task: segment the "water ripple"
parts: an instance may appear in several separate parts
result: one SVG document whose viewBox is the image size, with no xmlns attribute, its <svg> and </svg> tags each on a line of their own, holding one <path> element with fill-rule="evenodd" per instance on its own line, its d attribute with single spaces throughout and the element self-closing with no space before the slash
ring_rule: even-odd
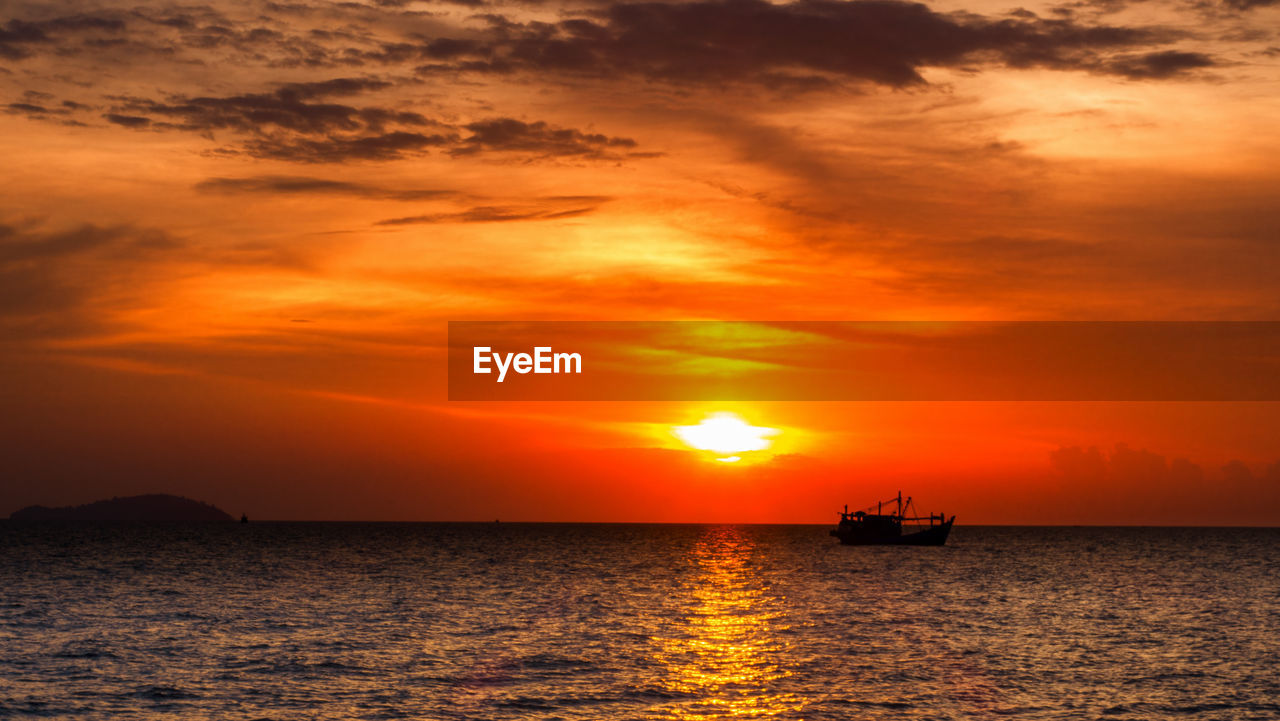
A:
<svg viewBox="0 0 1280 721">
<path fill-rule="evenodd" d="M 819 527 L 397 524 L 61 525 L 0 523 L 0 717 L 81 717 L 537 719 L 1276 719 L 1280 706 L 1280 532 L 1254 529 L 1089 529 L 957 528 L 945 549 L 839 547 Z"/>
</svg>

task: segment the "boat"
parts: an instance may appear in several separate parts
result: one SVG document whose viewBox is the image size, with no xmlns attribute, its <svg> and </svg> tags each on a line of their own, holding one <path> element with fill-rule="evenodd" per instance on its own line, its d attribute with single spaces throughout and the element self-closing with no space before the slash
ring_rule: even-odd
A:
<svg viewBox="0 0 1280 721">
<path fill-rule="evenodd" d="M 850 513 L 846 504 L 837 528 L 830 531 L 830 535 L 838 538 L 843 545 L 903 545 L 940 546 L 945 544 L 955 519 L 954 515 L 948 519 L 942 513 L 925 516 L 910 516 L 905 514 L 912 512 L 912 499 L 908 496 L 904 504 L 901 490 L 895 498 L 880 502 L 863 510 Z M 896 510 L 884 514 L 884 505 L 896 502 Z M 914 525 L 904 526 L 908 521 Z"/>
</svg>

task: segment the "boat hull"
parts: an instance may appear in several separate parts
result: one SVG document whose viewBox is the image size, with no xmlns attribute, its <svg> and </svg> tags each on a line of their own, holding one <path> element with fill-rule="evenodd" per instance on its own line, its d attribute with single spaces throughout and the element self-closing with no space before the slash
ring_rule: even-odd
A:
<svg viewBox="0 0 1280 721">
<path fill-rule="evenodd" d="M 925 546 L 940 546 L 944 545 L 949 535 L 955 517 L 953 516 L 944 523 L 935 526 L 931 526 L 917 532 L 893 536 L 889 536 L 865 532 L 860 529 L 838 529 L 830 531 L 830 535 L 838 538 L 843 545 L 902 545 Z"/>
</svg>

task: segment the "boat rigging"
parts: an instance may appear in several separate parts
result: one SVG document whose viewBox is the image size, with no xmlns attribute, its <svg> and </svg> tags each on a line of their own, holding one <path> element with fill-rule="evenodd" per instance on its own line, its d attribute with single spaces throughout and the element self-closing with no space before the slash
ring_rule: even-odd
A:
<svg viewBox="0 0 1280 721">
<path fill-rule="evenodd" d="M 954 515 L 948 519 L 944 513 L 922 515 L 906 515 L 913 511 L 912 497 L 906 497 L 905 504 L 900 490 L 895 498 L 879 502 L 862 510 L 849 512 L 847 504 L 840 514 L 841 519 L 836 529 L 830 530 L 830 535 L 838 538 L 843 545 L 924 545 L 939 546 L 944 545 L 955 519 Z M 884 514 L 884 505 L 896 502 L 896 510 Z M 904 534 L 904 522 L 912 522 L 915 526 L 909 526 Z"/>
</svg>

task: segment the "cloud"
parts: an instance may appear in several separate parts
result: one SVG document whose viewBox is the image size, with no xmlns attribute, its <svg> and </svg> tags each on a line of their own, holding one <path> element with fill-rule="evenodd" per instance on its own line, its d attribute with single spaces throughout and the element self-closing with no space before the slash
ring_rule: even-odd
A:
<svg viewBox="0 0 1280 721">
<path fill-rule="evenodd" d="M 154 308 L 164 289 L 194 267 L 207 272 L 222 272 L 235 267 L 306 272 L 315 249 L 284 241 L 275 243 L 249 240 L 237 243 L 208 243 L 177 237 L 163 230 L 138 226 L 84 223 L 64 228 L 49 228 L 39 222 L 25 221 L 0 225 L 0 341 L 11 339 L 29 341 L 59 337 L 104 335 L 136 324 L 131 312 L 139 308 Z"/>
<path fill-rule="evenodd" d="M 60 335 L 84 332 L 101 324 L 103 308 L 90 301 L 101 297 L 145 262 L 180 246 L 175 240 L 162 232 L 129 227 L 86 224 L 63 230 L 51 231 L 26 225 L 0 225 L 0 338 Z"/>
<path fill-rule="evenodd" d="M 114 104 L 101 117 L 110 124 L 137 130 L 194 132 L 212 139 L 221 131 L 246 136 L 235 145 L 221 147 L 215 154 L 238 155 L 305 163 L 328 163 L 355 160 L 394 160 L 440 147 L 456 157 L 486 152 L 516 153 L 540 157 L 620 158 L 654 155 L 631 152 L 638 144 L 632 139 L 554 126 L 542 121 L 527 122 L 503 117 L 476 121 L 460 127 L 407 109 L 331 101 L 338 97 L 350 97 L 391 87 L 391 81 L 370 77 L 343 77 L 317 81 L 288 83 L 268 92 L 215 96 L 170 95 L 162 99 L 120 95 L 107 97 Z M 40 119 L 54 112 L 36 102 L 11 103 L 6 111 Z M 79 103 L 65 103 L 60 115 L 87 108 Z"/>
<path fill-rule="evenodd" d="M 1280 499 L 1280 487 L 1273 486 L 1280 478 L 1280 462 L 1264 466 L 1257 475 L 1247 464 L 1233 459 L 1216 472 L 1206 472 L 1201 466 L 1183 458 L 1172 458 L 1144 449 L 1134 449 L 1120 442 L 1109 453 L 1094 447 L 1062 447 L 1050 454 L 1050 461 L 1054 470 L 1067 480 L 1082 484 L 1114 485 L 1138 496 L 1150 493 L 1167 493 L 1172 487 L 1190 494 L 1188 500 L 1197 498 L 1211 479 L 1218 492 L 1226 492 L 1228 487 L 1238 492 L 1264 485 L 1276 501 Z"/>
<path fill-rule="evenodd" d="M 12 19 L 0 27 L 0 58 L 19 60 L 32 56 L 36 47 L 53 46 L 56 38 L 61 35 L 83 32 L 96 32 L 118 33 L 125 30 L 125 25 L 122 20 L 88 15 L 78 15 L 50 19 L 41 21 L 26 21 L 19 19 Z"/>
<path fill-rule="evenodd" d="M 115 97 L 118 112 L 106 114 L 107 121 L 127 127 L 190 131 L 209 135 L 220 130 L 251 136 L 229 152 L 257 157 L 309 163 L 336 162 L 348 160 L 387 160 L 455 142 L 457 135 L 446 125 L 412 111 L 374 106 L 359 106 L 322 101 L 330 96 L 348 96 L 389 87 L 390 82 L 369 78 L 338 78 L 323 81 L 287 84 L 272 92 L 215 97 L 173 97 L 162 101 L 133 97 Z M 420 132 L 426 127 L 438 132 Z"/>
<path fill-rule="evenodd" d="M 287 86 L 271 93 L 248 94 L 222 97 L 175 97 L 164 102 L 140 98 L 119 98 L 123 109 L 150 117 L 169 118 L 168 125 L 178 129 L 202 132 L 227 129 L 245 132 L 262 132 L 275 128 L 308 134 L 381 128 L 389 124 L 409 126 L 426 126 L 434 124 L 418 113 L 374 107 L 358 107 L 334 103 L 305 102 L 321 96 L 322 91 L 310 85 Z"/>
<path fill-rule="evenodd" d="M 365 184 L 302 176 L 254 176 L 256 177 L 233 178 L 218 177 L 206 179 L 194 187 L 202 192 L 296 195 L 327 194 L 346 195 L 375 199 L 410 201 L 432 199 L 456 195 L 456 191 L 437 189 L 396 189 Z"/>
<path fill-rule="evenodd" d="M 386 226 L 449 223 L 481 223 L 550 220 L 582 216 L 593 212 L 610 198 L 603 196 L 560 196 L 542 199 L 542 204 L 530 206 L 476 206 L 463 211 L 395 218 L 378 221 L 375 225 Z"/>
<path fill-rule="evenodd" d="M 87 224 L 70 230 L 49 234 L 24 232 L 12 226 L 0 224 L 0 266 L 30 260 L 50 260 L 80 254 L 116 241 L 126 233 L 123 228 L 105 228 Z"/>
<path fill-rule="evenodd" d="M 530 71 L 601 77 L 633 76 L 678 83 L 708 84 L 729 82 L 821 88 L 838 81 L 864 81 L 898 88 L 923 84 L 923 67 L 965 67 L 985 64 L 1087 71 L 1153 79 L 1169 77 L 1174 73 L 1135 74 L 1132 66 L 1113 63 L 1110 54 L 1167 44 L 1179 34 L 1158 28 L 1079 24 L 1070 20 L 1011 17 L 995 19 L 969 13 L 940 13 L 923 4 L 893 0 L 801 0 L 781 5 L 758 0 L 702 0 L 682 3 L 614 3 L 590 15 L 553 23 L 517 23 L 496 15 L 486 16 L 493 38 L 488 44 L 440 37 L 431 42 L 429 56 L 453 61 L 453 65 L 424 65 L 425 72 L 447 68 L 495 73 Z M 1155 60 L 1155 67 L 1167 67 L 1167 61 Z M 1202 55 L 1196 62 L 1213 61 Z"/>
<path fill-rule="evenodd" d="M 1262 466 L 1257 474 L 1240 460 L 1233 460 L 1218 469 L 1207 469 L 1185 458 L 1172 458 L 1144 449 L 1133 449 L 1120 442 L 1109 453 L 1094 447 L 1064 447 L 1050 453 L 1050 463 L 1070 500 L 1064 503 L 1081 506 L 1087 511 L 1086 502 L 1107 499 L 1109 508 L 1093 508 L 1094 515 L 1084 518 L 1107 518 L 1116 514 L 1113 509 L 1124 509 L 1126 523 L 1140 525 L 1178 515 L 1198 519 L 1202 525 L 1255 523 L 1263 519 L 1273 519 L 1280 510 L 1280 462 Z M 1247 499 L 1248 507 L 1220 508 L 1204 505 L 1209 497 Z"/>
<path fill-rule="evenodd" d="M 28 90 L 23 96 L 23 102 L 16 102 L 10 103 L 4 107 L 4 112 L 11 115 L 23 115 L 32 120 L 57 121 L 64 125 L 83 126 L 85 123 L 70 117 L 76 112 L 89 109 L 86 105 L 69 100 L 65 100 L 55 105 L 51 103 L 56 99 L 51 94 Z"/>
<path fill-rule="evenodd" d="M 459 128 L 412 111 L 374 106 L 359 106 L 321 101 L 332 95 L 353 95 L 390 86 L 386 81 L 367 78 L 341 78 L 323 81 L 285 85 L 272 92 L 216 97 L 174 97 L 161 101 L 129 96 L 115 96 L 116 108 L 103 116 L 109 123 L 135 129 L 178 130 L 211 135 L 218 130 L 249 136 L 237 146 L 219 152 L 303 163 L 328 163 L 355 160 L 391 160 L 443 147 L 454 157 L 487 152 L 516 153 L 540 157 L 616 158 L 649 155 L 629 152 L 638 145 L 633 139 L 553 126 L 543 121 L 525 122 L 505 117 L 476 121 Z M 471 133 L 464 139 L 461 129 Z"/>
<path fill-rule="evenodd" d="M 1280 2 L 1280 0 L 1223 0 L 1223 4 L 1228 7 L 1239 10 L 1250 10 L 1261 7 L 1267 7 L 1275 5 Z"/>
<path fill-rule="evenodd" d="M 42 105 L 24 102 L 9 103 L 6 107 L 6 112 L 10 114 L 19 114 L 37 118 L 46 117 L 52 114 L 65 114 L 69 111 L 64 108 L 48 108 Z"/>
<path fill-rule="evenodd" d="M 931 67 L 974 68 L 993 65 L 1076 70 L 1147 80 L 1174 78 L 1177 72 L 1138 72 L 1120 56 L 1158 52 L 1181 35 L 1165 28 L 1082 23 L 1069 12 L 1048 20 L 1027 12 L 991 17 L 966 12 L 942 13 L 924 4 L 894 0 L 803 0 L 777 4 L 761 0 L 694 0 L 690 2 L 618 2 L 568 9 L 560 20 L 519 22 L 495 12 L 470 18 L 488 24 L 486 28 L 459 27 L 391 6 L 369 7 L 351 3 L 306 10 L 331 16 L 334 22 L 304 30 L 278 15 L 297 15 L 298 6 L 267 5 L 270 15 L 247 14 L 234 18 L 208 7 L 157 10 L 138 8 L 117 17 L 75 16 L 43 21 L 12 20 L 0 28 L 0 57 L 20 59 L 45 46 L 61 55 L 80 53 L 87 48 L 60 42 L 60 35 L 92 32 L 93 53 L 108 45 L 121 45 L 132 60 L 147 54 L 202 63 L 251 61 L 272 67 L 313 68 L 423 63 L 420 72 L 537 73 L 601 78 L 636 77 L 654 81 L 702 85 L 737 83 L 788 91 L 824 90 L 859 81 L 901 88 L 925 83 L 921 70 Z M 315 89 L 331 97 L 387 87 L 390 82 L 346 79 Z M 1226 0 L 1227 6 L 1245 9 L 1270 4 L 1276 0 Z M 374 22 L 373 28 L 357 32 L 345 21 Z M 304 83 L 295 88 L 299 101 L 311 98 Z"/>
<path fill-rule="evenodd" d="M 345 77 L 313 82 L 293 83 L 284 85 L 277 91 L 277 95 L 287 98 L 298 99 L 310 99 L 322 97 L 345 96 L 351 96 L 366 92 L 381 90 L 392 86 L 391 82 L 375 78 L 363 78 Z"/>
<path fill-rule="evenodd" d="M 451 144 L 457 136 L 442 134 L 425 134 L 410 132 L 397 131 L 381 134 L 344 136 L 331 136 L 321 139 L 293 138 L 283 135 L 275 135 L 248 141 L 242 145 L 244 153 L 254 157 L 306 163 L 337 163 L 353 160 L 385 161 L 397 159 L 432 148 Z"/>
<path fill-rule="evenodd" d="M 915 240 L 908 242 L 889 242 L 865 248 L 867 252 L 893 261 L 898 272 L 895 277 L 881 280 L 882 285 L 913 293 L 928 293 L 940 296 L 975 295 L 974 288 L 982 288 L 986 294 L 1044 286 L 1065 280 L 1077 281 L 1082 277 L 1096 278 L 1100 275 L 1108 276 L 1121 261 L 1116 248 L 1103 243 L 1089 243 L 1061 238 L 983 236 L 956 240 Z"/>
<path fill-rule="evenodd" d="M 0 31 L 0 56 L 12 60 L 28 57 L 31 53 L 29 46 L 33 44 L 50 42 L 50 38 L 37 24 L 25 22 L 17 19 L 11 19 Z"/>
<path fill-rule="evenodd" d="M 454 155 L 466 155 L 483 151 L 522 152 L 545 156 L 572 156 L 576 155 L 599 156 L 613 150 L 634 148 L 638 144 L 630 138 L 612 137 L 596 133 L 585 133 L 575 129 L 554 127 L 544 122 L 527 123 L 509 118 L 497 118 L 468 124 L 464 127 L 473 134 L 449 152 Z"/>
<path fill-rule="evenodd" d="M 1202 53 L 1171 51 L 1161 51 L 1132 56 L 1121 56 L 1109 61 L 1107 66 L 1110 72 L 1133 80 L 1154 79 L 1163 79 L 1184 74 L 1188 71 L 1211 67 L 1217 64 L 1211 57 Z"/>
<path fill-rule="evenodd" d="M 129 128 L 142 128 L 151 125 L 151 119 L 143 116 L 135 116 L 112 113 L 107 113 L 102 116 L 110 123 Z"/>
</svg>

